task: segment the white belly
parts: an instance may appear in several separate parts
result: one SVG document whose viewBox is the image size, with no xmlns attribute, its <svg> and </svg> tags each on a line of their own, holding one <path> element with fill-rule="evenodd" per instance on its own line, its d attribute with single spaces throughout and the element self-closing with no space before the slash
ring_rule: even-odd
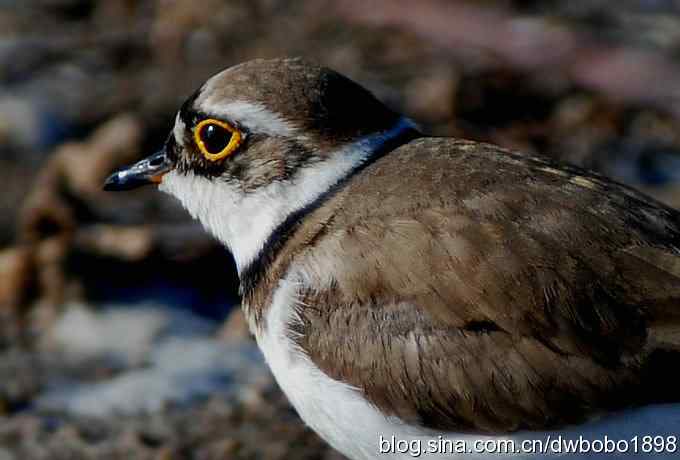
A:
<svg viewBox="0 0 680 460">
<path fill-rule="evenodd" d="M 528 458 L 538 460 L 545 458 L 598 458 L 670 460 L 680 458 L 680 446 L 673 442 L 675 436 L 680 437 L 680 405 L 658 405 L 620 413 L 576 427 L 554 432 L 526 432 L 503 436 L 483 436 L 471 434 L 438 433 L 407 425 L 395 418 L 386 417 L 364 399 L 358 390 L 344 383 L 332 379 L 317 368 L 291 340 L 286 325 L 295 320 L 293 307 L 296 301 L 296 281 L 283 280 L 275 293 L 271 307 L 267 314 L 267 325 L 265 333 L 256 335 L 258 343 L 277 381 L 303 420 L 334 448 L 353 460 L 402 459 L 478 459 L 511 457 L 517 459 Z M 628 452 L 601 453 L 599 444 L 588 446 L 579 436 L 588 441 L 605 440 L 605 435 L 620 448 L 628 446 Z M 508 449 L 511 445 L 523 452 L 510 455 L 500 455 L 482 451 L 490 449 Z M 574 447 L 577 442 L 582 450 L 589 447 L 590 453 L 569 453 L 565 451 Z M 661 453 L 645 453 L 641 451 L 658 447 Z M 664 436 L 647 441 L 643 436 Z M 559 446 L 561 454 L 551 453 Z M 529 453 L 542 448 L 543 452 Z"/>
</svg>

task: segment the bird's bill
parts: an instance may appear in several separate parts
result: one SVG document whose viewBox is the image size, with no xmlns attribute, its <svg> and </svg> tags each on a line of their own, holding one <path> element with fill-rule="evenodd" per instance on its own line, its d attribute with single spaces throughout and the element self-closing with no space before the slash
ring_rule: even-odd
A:
<svg viewBox="0 0 680 460">
<path fill-rule="evenodd" d="M 104 186 L 104 190 L 109 191 L 120 191 L 131 190 L 149 184 L 157 184 L 161 182 L 163 175 L 171 170 L 173 166 L 167 155 L 165 147 L 158 152 L 130 166 L 121 169 L 109 176 L 106 180 Z"/>
</svg>

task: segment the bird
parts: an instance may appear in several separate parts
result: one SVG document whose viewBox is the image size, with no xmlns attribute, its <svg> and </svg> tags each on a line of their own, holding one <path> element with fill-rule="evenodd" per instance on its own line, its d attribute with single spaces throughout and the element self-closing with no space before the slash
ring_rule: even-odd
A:
<svg viewBox="0 0 680 460">
<path fill-rule="evenodd" d="M 642 454 L 644 441 L 664 443 L 656 458 L 677 458 L 674 436 L 680 431 L 680 213 L 636 190 L 589 170 L 485 143 L 456 138 L 427 136 L 413 121 L 385 105 L 361 85 L 335 71 L 298 57 L 246 61 L 210 77 L 180 108 L 166 142 L 158 152 L 109 176 L 104 190 L 128 190 L 152 183 L 171 195 L 233 254 L 239 276 L 243 313 L 275 379 L 304 422 L 334 448 L 352 460 L 413 458 L 416 449 L 427 458 L 488 458 L 479 443 L 514 442 L 512 458 L 554 458 L 558 447 L 535 442 L 603 439 L 626 443 L 630 459 Z M 211 273 L 217 283 L 224 274 Z M 442 452 L 456 447 L 466 452 Z"/>
</svg>

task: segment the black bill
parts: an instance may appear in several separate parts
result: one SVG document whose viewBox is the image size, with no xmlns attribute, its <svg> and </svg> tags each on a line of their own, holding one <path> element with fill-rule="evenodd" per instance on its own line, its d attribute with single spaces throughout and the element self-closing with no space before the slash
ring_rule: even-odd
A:
<svg viewBox="0 0 680 460">
<path fill-rule="evenodd" d="M 167 156 L 165 147 L 158 152 L 132 165 L 122 169 L 114 173 L 107 178 L 103 188 L 107 191 L 120 191 L 131 190 L 146 185 L 156 183 L 160 183 L 163 175 L 172 169 L 172 163 Z"/>
</svg>

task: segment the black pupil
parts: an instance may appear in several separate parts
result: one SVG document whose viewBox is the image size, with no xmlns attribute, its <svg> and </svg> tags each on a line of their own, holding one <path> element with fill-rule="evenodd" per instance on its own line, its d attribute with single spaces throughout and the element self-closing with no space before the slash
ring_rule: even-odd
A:
<svg viewBox="0 0 680 460">
<path fill-rule="evenodd" d="M 224 150 L 224 148 L 228 145 L 232 135 L 230 131 L 216 124 L 209 124 L 203 128 L 201 132 L 201 139 L 203 142 L 205 149 L 212 154 L 217 154 Z"/>
</svg>

